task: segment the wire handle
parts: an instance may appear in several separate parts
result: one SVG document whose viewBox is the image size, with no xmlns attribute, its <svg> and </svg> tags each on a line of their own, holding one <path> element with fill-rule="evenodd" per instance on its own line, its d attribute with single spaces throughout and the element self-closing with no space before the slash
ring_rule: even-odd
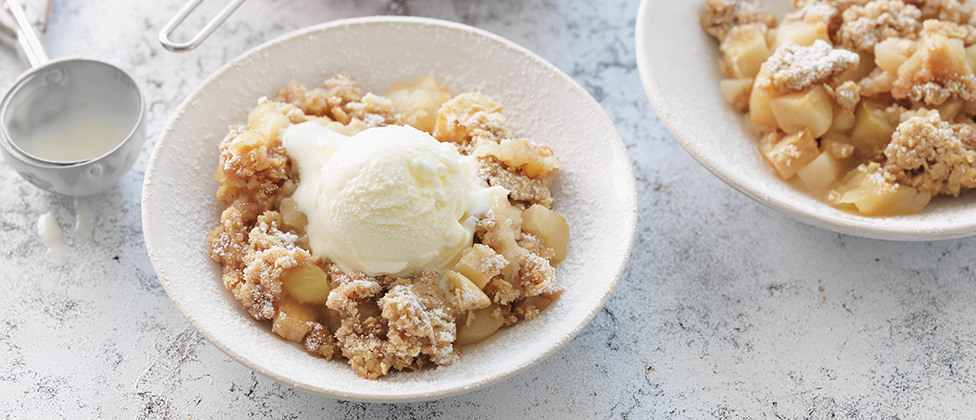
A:
<svg viewBox="0 0 976 420">
<path fill-rule="evenodd" d="M 198 46 L 222 23 L 246 0 L 230 0 L 228 4 L 210 21 L 195 35 L 189 40 L 185 42 L 176 42 L 171 40 L 170 37 L 174 31 L 200 4 L 204 0 L 190 0 L 162 29 L 159 35 L 159 41 L 166 49 L 175 52 L 181 52 L 188 51 Z"/>
<path fill-rule="evenodd" d="M 5 0 L 4 5 L 10 13 L 16 22 L 18 27 L 18 33 L 17 40 L 21 48 L 21 51 L 32 67 L 37 67 L 49 61 L 49 57 L 40 39 L 35 27 L 30 21 L 19 2 L 16 0 Z"/>
</svg>

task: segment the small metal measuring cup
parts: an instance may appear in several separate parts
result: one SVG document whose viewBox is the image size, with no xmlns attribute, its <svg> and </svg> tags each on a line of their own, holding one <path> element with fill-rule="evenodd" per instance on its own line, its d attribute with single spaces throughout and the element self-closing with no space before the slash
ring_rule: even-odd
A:
<svg viewBox="0 0 976 420">
<path fill-rule="evenodd" d="M 0 103 L 0 151 L 7 163 L 29 182 L 45 190 L 71 196 L 84 196 L 100 193 L 115 183 L 118 178 L 131 167 L 138 156 L 145 138 L 144 99 L 134 80 L 124 71 L 107 63 L 83 59 L 68 59 L 50 60 L 33 26 L 16 0 L 2 0 L 18 25 L 18 43 L 31 68 L 20 76 Z M 99 156 L 79 159 L 42 157 L 24 150 L 37 132 L 64 115 L 99 106 L 115 116 L 109 124 L 118 124 L 119 139 L 114 147 Z M 65 147 L 72 146 L 73 138 L 63 138 Z"/>
</svg>

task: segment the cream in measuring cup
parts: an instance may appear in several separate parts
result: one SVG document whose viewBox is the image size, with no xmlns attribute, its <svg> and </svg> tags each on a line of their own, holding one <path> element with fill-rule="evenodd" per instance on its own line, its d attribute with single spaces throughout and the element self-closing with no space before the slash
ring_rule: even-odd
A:
<svg viewBox="0 0 976 420">
<path fill-rule="evenodd" d="M 65 59 L 50 61 L 34 29 L 18 4 L 11 0 L 4 0 L 5 5 L 19 25 L 18 44 L 32 68 L 20 76 L 0 103 L 0 150 L 9 165 L 30 182 L 43 189 L 71 196 L 93 195 L 103 191 L 114 183 L 136 160 L 145 137 L 144 120 L 144 100 L 134 80 L 119 68 L 99 61 L 80 59 Z"/>
</svg>

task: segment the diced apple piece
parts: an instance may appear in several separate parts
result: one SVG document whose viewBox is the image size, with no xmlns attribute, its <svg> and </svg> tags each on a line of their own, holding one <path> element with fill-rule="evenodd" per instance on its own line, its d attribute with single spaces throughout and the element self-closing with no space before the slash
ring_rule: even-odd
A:
<svg viewBox="0 0 976 420">
<path fill-rule="evenodd" d="M 484 308 L 490 305 L 491 301 L 481 288 L 463 275 L 451 270 L 447 270 L 446 275 L 448 286 L 454 298 L 454 302 L 460 310 L 464 311 L 473 310 Z"/>
<path fill-rule="evenodd" d="M 437 112 L 433 134 L 435 138 L 442 142 L 465 143 L 470 139 L 468 121 L 478 113 L 493 114 L 501 115 L 503 109 L 501 105 L 478 92 L 470 92 L 458 95 L 443 103 Z"/>
<path fill-rule="evenodd" d="M 505 138 L 498 142 L 481 142 L 474 153 L 476 157 L 493 156 L 507 165 L 510 169 L 519 171 L 530 178 L 539 178 L 545 176 L 559 168 L 559 160 L 553 155 L 551 147 L 533 143 L 526 139 Z"/>
<path fill-rule="evenodd" d="M 806 129 L 796 134 L 789 135 L 773 143 L 769 141 L 769 137 L 763 139 L 768 143 L 761 142 L 760 150 L 769 163 L 774 167 L 782 179 L 789 180 L 802 168 L 817 157 L 819 153 L 816 141 Z"/>
<path fill-rule="evenodd" d="M 785 136 L 782 132 L 776 131 L 763 134 L 758 143 L 758 148 L 763 156 L 765 156 L 769 154 L 773 151 L 773 147 Z"/>
<path fill-rule="evenodd" d="M 545 309 L 556 300 L 557 296 L 543 295 L 534 296 L 528 297 L 524 300 L 524 305 L 530 305 L 535 307 L 541 311 Z"/>
<path fill-rule="evenodd" d="M 965 48 L 965 53 L 968 65 L 973 69 L 976 69 L 976 44 L 970 46 Z"/>
<path fill-rule="evenodd" d="M 406 124 L 425 132 L 433 132 L 437 118 L 437 113 L 442 104 L 451 99 L 450 92 L 430 75 L 420 77 L 410 84 L 396 83 L 385 97 L 391 100 L 394 110 L 404 116 Z"/>
<path fill-rule="evenodd" d="M 296 229 L 304 229 L 307 224 L 307 218 L 304 213 L 299 210 L 296 201 L 290 197 L 288 198 L 282 199 L 279 211 L 285 224 Z"/>
<path fill-rule="evenodd" d="M 882 150 L 889 143 L 898 123 L 897 113 L 890 111 L 882 105 L 866 102 L 862 102 L 856 114 L 856 122 L 850 137 L 851 143 L 855 148 L 855 155 L 860 158 L 873 156 Z"/>
<path fill-rule="evenodd" d="M 874 48 L 875 62 L 879 68 L 889 72 L 897 72 L 899 67 L 913 54 L 914 50 L 913 41 L 897 38 L 888 38 L 876 44 Z"/>
<path fill-rule="evenodd" d="M 751 90 L 748 107 L 749 111 L 749 116 L 754 124 L 759 127 L 766 127 L 773 128 L 777 127 L 777 123 L 770 107 L 770 101 L 779 94 L 772 85 L 766 64 L 764 64 L 757 75 L 754 79 L 753 86 Z"/>
<path fill-rule="evenodd" d="M 282 288 L 289 296 L 302 303 L 321 305 L 326 303 L 331 289 L 328 276 L 320 267 L 313 265 L 309 265 L 286 271 L 282 276 Z"/>
<path fill-rule="evenodd" d="M 964 41 L 960 39 L 950 38 L 947 42 L 949 52 L 949 56 L 953 62 L 953 70 L 957 69 L 962 71 L 962 67 L 968 65 L 968 58 L 965 47 Z"/>
<path fill-rule="evenodd" d="M 555 254 L 551 261 L 557 263 L 565 259 L 568 249 L 569 231 L 568 226 L 563 215 L 555 211 L 538 204 L 534 204 L 522 213 L 522 223 L 521 227 L 524 232 L 531 234 L 541 239 L 545 246 L 552 249 Z"/>
<path fill-rule="evenodd" d="M 828 152 L 823 152 L 812 161 L 797 172 L 799 179 L 809 191 L 818 194 L 825 192 L 830 185 L 839 175 L 842 169 L 842 163 Z"/>
<path fill-rule="evenodd" d="M 921 51 L 917 51 L 903 62 L 897 69 L 897 75 L 899 79 L 910 80 L 911 76 L 921 69 L 923 52 Z"/>
<path fill-rule="evenodd" d="M 855 67 L 842 73 L 834 78 L 832 82 L 832 86 L 837 86 L 848 81 L 852 81 L 856 83 L 869 76 L 877 67 L 874 62 L 873 54 L 866 52 L 858 52 L 859 58 L 858 65 Z"/>
<path fill-rule="evenodd" d="M 789 94 L 775 98 L 770 101 L 770 107 L 779 127 L 788 134 L 795 134 L 807 128 L 813 137 L 820 137 L 829 130 L 833 121 L 833 105 L 831 96 L 822 84 L 803 91 Z"/>
<path fill-rule="evenodd" d="M 463 315 L 458 317 L 457 328 L 457 336 L 455 344 L 459 346 L 472 345 L 486 340 L 496 333 L 504 324 L 504 319 L 499 316 L 495 316 L 494 312 L 498 309 L 498 304 L 491 304 L 490 306 L 470 312 L 474 316 L 468 323 L 468 315 Z"/>
<path fill-rule="evenodd" d="M 762 64 L 771 54 L 766 38 L 767 29 L 765 25 L 759 24 L 749 24 L 738 26 L 732 29 L 724 39 L 719 49 L 723 54 L 723 70 L 730 76 L 737 79 L 744 78 L 751 78 L 757 74 Z"/>
<path fill-rule="evenodd" d="M 887 180 L 882 175 L 874 163 L 872 167 L 862 165 L 847 174 L 836 191 L 832 191 L 828 196 L 828 200 L 835 206 L 854 206 L 859 213 L 870 216 L 883 215 L 907 214 L 919 211 L 928 202 L 931 197 L 930 193 L 920 193 L 914 188 L 898 184 Z"/>
<path fill-rule="evenodd" d="M 508 263 L 505 258 L 486 245 L 480 244 L 475 244 L 464 253 L 454 268 L 454 270 L 463 275 L 472 282 L 481 290 L 485 287 L 492 277 L 497 276 Z"/>
<path fill-rule="evenodd" d="M 920 71 L 928 72 L 925 76 L 935 80 L 950 79 L 955 79 L 961 76 L 971 74 L 973 69 L 968 64 L 968 55 L 963 40 L 947 37 L 943 35 L 936 36 L 923 36 L 914 54 L 905 61 L 898 69 L 899 79 L 909 80 Z"/>
<path fill-rule="evenodd" d="M 742 114 L 741 125 L 745 133 L 752 138 L 761 138 L 765 133 L 767 131 L 762 129 L 753 122 L 751 117 L 748 113 Z"/>
<path fill-rule="evenodd" d="M 826 42 L 831 43 L 828 33 L 827 23 L 821 22 L 795 21 L 781 23 L 777 29 L 774 43 L 772 49 L 774 51 L 782 45 L 791 41 L 802 46 L 810 46 L 818 39 Z"/>
<path fill-rule="evenodd" d="M 260 134 L 270 140 L 276 140 L 281 130 L 291 124 L 287 116 L 280 110 L 276 104 L 270 101 L 266 101 L 261 103 L 250 111 L 248 115 L 248 127 L 252 130 Z"/>
<path fill-rule="evenodd" d="M 314 307 L 286 299 L 280 303 L 278 310 L 273 320 L 272 331 L 282 337 L 290 341 L 301 342 L 304 337 L 314 326 L 317 320 L 317 313 Z"/>
<path fill-rule="evenodd" d="M 859 213 L 870 216 L 880 215 L 890 206 L 894 197 L 895 189 L 876 186 L 873 188 L 866 187 L 853 189 L 842 195 L 836 202 L 839 204 L 853 204 Z"/>
<path fill-rule="evenodd" d="M 922 210 L 932 198 L 932 194 L 927 192 L 918 192 L 915 188 L 902 186 L 898 192 L 898 196 L 893 200 L 893 204 L 888 208 L 887 214 L 896 215 L 915 214 Z"/>
<path fill-rule="evenodd" d="M 840 107 L 836 106 L 834 110 L 832 125 L 831 124 L 830 132 L 849 132 L 854 126 L 856 122 L 855 114 L 853 110 L 847 110 Z"/>
<path fill-rule="evenodd" d="M 777 127 L 777 122 L 770 106 L 770 102 L 776 95 L 776 90 L 771 86 L 760 86 L 758 82 L 759 78 L 758 76 L 750 93 L 749 107 L 749 113 L 753 123 L 758 126 L 763 127 Z"/>
<path fill-rule="evenodd" d="M 940 105 L 936 108 L 940 115 L 940 118 L 945 121 L 953 121 L 963 108 L 964 101 L 958 98 L 954 98 L 946 101 Z"/>
<path fill-rule="evenodd" d="M 875 68 L 870 74 L 859 82 L 860 91 L 859 93 L 862 99 L 870 97 L 874 97 L 880 95 L 885 95 L 885 98 L 891 92 L 896 78 L 897 77 L 895 73 L 885 71 L 879 68 Z"/>
<path fill-rule="evenodd" d="M 736 111 L 743 112 L 747 111 L 753 82 L 752 78 L 744 78 L 742 79 L 724 79 L 720 81 L 720 90 L 723 96 L 726 100 Z"/>
</svg>

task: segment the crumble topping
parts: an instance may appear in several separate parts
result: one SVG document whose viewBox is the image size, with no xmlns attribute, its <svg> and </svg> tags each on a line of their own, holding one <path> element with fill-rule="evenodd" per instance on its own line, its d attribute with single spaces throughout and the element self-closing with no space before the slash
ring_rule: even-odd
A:
<svg viewBox="0 0 976 420">
<path fill-rule="evenodd" d="M 278 279 L 283 271 L 305 264 L 311 263 L 312 258 L 309 252 L 297 246 L 298 236 L 281 230 L 281 220 L 278 212 L 268 211 L 258 217 L 255 226 L 249 229 L 245 223 L 240 210 L 234 206 L 226 208 L 221 217 L 221 225 L 210 234 L 208 241 L 211 245 L 211 254 L 214 260 L 222 263 L 224 284 L 242 302 L 249 313 L 257 319 L 273 319 L 275 312 L 274 304 L 277 297 L 281 292 L 281 284 Z"/>
<path fill-rule="evenodd" d="M 526 139 L 505 138 L 498 142 L 487 141 L 479 142 L 477 147 L 472 154 L 479 157 L 488 156 L 493 156 L 510 168 L 530 178 L 536 178 L 545 177 L 559 168 L 559 163 L 550 147 L 546 145 L 537 145 Z"/>
<path fill-rule="evenodd" d="M 916 6 L 904 4 L 901 0 L 876 0 L 864 5 L 853 5 L 842 13 L 843 22 L 835 36 L 836 42 L 844 48 L 854 51 L 868 51 L 873 52 L 874 45 L 883 40 L 892 37 L 907 39 L 914 39 L 921 26 L 920 21 L 922 13 Z"/>
<path fill-rule="evenodd" d="M 906 3 L 910 3 L 918 7 L 921 11 L 923 20 L 934 19 L 958 23 L 962 23 L 968 19 L 972 8 L 965 5 L 965 0 L 907 0 Z"/>
<path fill-rule="evenodd" d="M 510 191 L 510 198 L 517 202 L 532 204 L 540 204 L 547 207 L 551 206 L 552 198 L 549 188 L 551 177 L 545 177 L 533 178 L 513 170 L 495 157 L 488 156 L 479 158 L 480 164 L 478 176 L 486 179 L 490 186 L 500 186 Z"/>
<path fill-rule="evenodd" d="M 821 22 L 831 24 L 839 17 L 840 13 L 837 7 L 828 3 L 816 2 L 808 3 L 794 11 L 787 14 L 784 18 L 785 22 L 803 21 L 812 23 Z"/>
<path fill-rule="evenodd" d="M 856 5 L 863 5 L 868 3 L 873 0 L 792 0 L 793 8 L 800 9 L 810 6 L 810 5 L 823 4 L 831 6 L 837 9 L 840 14 L 849 8 Z"/>
<path fill-rule="evenodd" d="M 756 83 L 770 84 L 780 92 L 784 93 L 800 91 L 813 85 L 822 84 L 833 77 L 856 67 L 859 62 L 860 58 L 857 54 L 843 49 L 835 49 L 828 43 L 818 39 L 810 47 L 804 47 L 791 42 L 781 45 L 763 65 L 768 70 L 768 80 L 761 80 Z"/>
<path fill-rule="evenodd" d="M 559 290 L 555 283 L 555 270 L 552 266 L 547 258 L 533 253 L 524 248 L 521 248 L 526 251 L 521 253 L 521 260 L 518 274 L 522 281 L 521 285 L 525 290 L 525 294 L 529 296 L 550 295 L 558 292 Z"/>
<path fill-rule="evenodd" d="M 727 34 L 722 40 L 719 47 L 722 54 L 722 58 L 720 64 L 723 74 L 730 75 L 735 74 L 737 56 L 731 53 L 743 43 L 755 37 L 766 39 L 769 35 L 767 27 L 763 24 L 752 23 L 735 26 L 728 30 Z"/>
<path fill-rule="evenodd" d="M 834 89 L 834 98 L 838 106 L 847 111 L 853 111 L 860 102 L 860 86 L 856 83 L 852 81 L 846 81 Z"/>
<path fill-rule="evenodd" d="M 758 23 L 770 27 L 776 26 L 776 17 L 757 0 L 707 0 L 705 11 L 701 18 L 701 24 L 709 34 L 720 40 L 724 39 L 729 30 L 736 26 L 752 23 Z"/>
<path fill-rule="evenodd" d="M 952 124 L 941 119 L 938 112 L 921 110 L 917 112 L 906 112 L 903 116 L 904 121 L 899 125 L 890 142 L 884 151 L 887 161 L 884 168 L 895 176 L 899 183 L 913 186 L 920 191 L 958 196 L 964 188 L 976 188 L 976 125 L 970 122 L 957 124 Z"/>
<path fill-rule="evenodd" d="M 434 137 L 440 141 L 454 143 L 460 145 L 462 150 L 470 152 L 470 145 L 475 145 L 483 141 L 493 143 L 498 142 L 502 139 L 510 137 L 502 115 L 502 106 L 477 92 L 472 92 L 459 95 L 444 103 L 438 115 L 433 133 Z"/>
<path fill-rule="evenodd" d="M 434 363 L 445 365 L 453 363 L 458 358 L 453 343 L 456 337 L 455 315 L 456 311 L 444 297 L 440 284 L 440 275 L 426 271 L 415 279 L 398 279 L 380 301 L 383 317 L 388 323 L 388 339 L 392 354 L 400 354 L 399 358 L 416 357 L 421 354 L 428 356 Z"/>
<path fill-rule="evenodd" d="M 358 317 L 360 313 L 359 306 L 362 302 L 367 302 L 382 292 L 382 286 L 373 278 L 363 275 L 359 278 L 340 282 L 344 279 L 340 279 L 337 285 L 329 295 L 326 305 L 328 308 L 337 312 L 344 317 L 348 318 L 353 317 Z M 339 270 L 333 264 L 332 270 Z"/>
<path fill-rule="evenodd" d="M 234 127 L 221 143 L 219 147 L 220 153 L 218 170 L 216 176 L 220 184 L 217 196 L 223 205 L 237 207 L 244 222 L 250 223 L 284 197 L 292 193 L 295 186 L 291 180 L 296 176 L 297 170 L 293 168 L 281 144 L 270 142 L 259 133 L 239 127 Z"/>
</svg>

